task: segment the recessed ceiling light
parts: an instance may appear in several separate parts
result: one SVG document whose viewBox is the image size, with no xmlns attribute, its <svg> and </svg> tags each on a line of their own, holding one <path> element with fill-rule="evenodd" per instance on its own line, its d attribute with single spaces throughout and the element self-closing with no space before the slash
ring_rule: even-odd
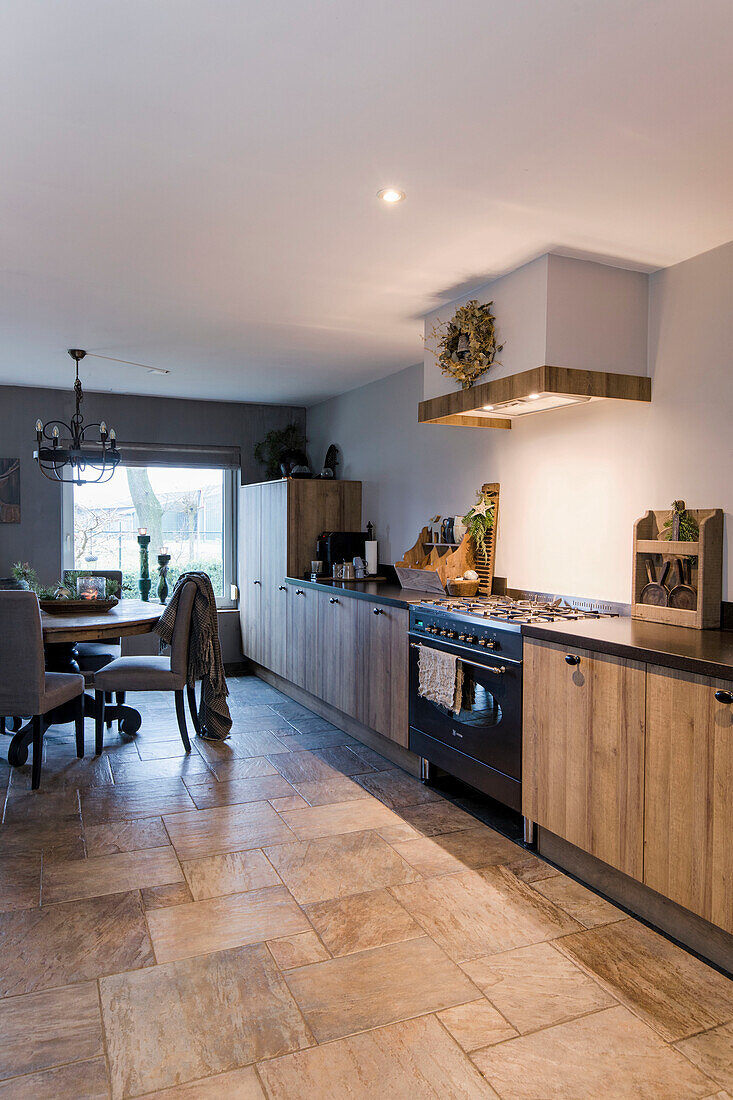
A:
<svg viewBox="0 0 733 1100">
<path fill-rule="evenodd" d="M 527 399 L 530 400 L 538 400 L 540 396 L 540 394 L 536 393 L 530 393 Z"/>
<path fill-rule="evenodd" d="M 488 411 L 492 411 L 494 408 L 494 406 L 490 404 L 482 406 L 483 410 Z"/>
<path fill-rule="evenodd" d="M 390 187 L 378 191 L 377 197 L 385 203 L 390 205 L 398 203 L 404 200 L 406 196 L 403 191 Z"/>
</svg>

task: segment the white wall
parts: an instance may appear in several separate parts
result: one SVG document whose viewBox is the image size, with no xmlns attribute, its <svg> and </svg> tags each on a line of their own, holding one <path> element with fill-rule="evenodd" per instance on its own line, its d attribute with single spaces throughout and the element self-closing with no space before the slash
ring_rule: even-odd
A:
<svg viewBox="0 0 733 1100">
<path fill-rule="evenodd" d="M 380 560 L 395 561 L 414 541 L 421 526 L 433 513 L 450 514 L 464 510 L 483 481 L 501 482 L 501 510 L 496 573 L 507 577 L 510 586 L 629 602 L 631 582 L 631 543 L 633 522 L 649 507 L 663 508 L 679 497 L 691 507 L 721 507 L 727 512 L 723 599 L 733 600 L 732 534 L 733 486 L 733 242 L 649 277 L 649 372 L 652 377 L 652 403 L 602 402 L 522 418 L 510 432 L 417 424 L 417 405 L 422 396 L 423 363 L 308 410 L 309 450 L 317 464 L 331 441 L 341 448 L 344 463 L 338 474 L 364 482 L 364 521 L 374 521 L 381 544 Z"/>
</svg>

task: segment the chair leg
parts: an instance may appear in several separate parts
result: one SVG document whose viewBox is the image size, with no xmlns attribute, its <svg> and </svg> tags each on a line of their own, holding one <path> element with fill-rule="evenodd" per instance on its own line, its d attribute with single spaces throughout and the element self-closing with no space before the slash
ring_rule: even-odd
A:
<svg viewBox="0 0 733 1100">
<path fill-rule="evenodd" d="M 78 696 L 75 714 L 75 727 L 76 747 L 77 757 L 81 760 L 84 756 L 84 696 L 83 693 Z"/>
<path fill-rule="evenodd" d="M 121 707 L 125 702 L 125 692 L 115 692 L 115 702 L 118 707 Z M 118 734 L 121 732 L 121 718 L 118 712 L 117 724 Z"/>
<path fill-rule="evenodd" d="M 106 703 L 112 704 L 113 700 L 113 692 L 105 692 L 104 695 Z M 104 720 L 107 728 L 111 728 L 113 719 L 109 718 Z"/>
<path fill-rule="evenodd" d="M 34 715 L 32 719 L 32 744 L 33 748 L 32 763 L 32 789 L 37 790 L 40 786 L 43 744 L 43 732 L 42 719 L 41 715 Z"/>
<path fill-rule="evenodd" d="M 183 692 L 182 690 L 175 690 L 175 703 L 177 720 L 182 741 L 185 749 L 187 753 L 191 751 L 191 747 L 188 733 L 186 723 Z"/>
<path fill-rule="evenodd" d="M 195 731 L 198 736 L 202 735 L 201 725 L 200 724 L 196 699 L 195 688 L 187 684 L 186 691 L 190 714 Z"/>
<path fill-rule="evenodd" d="M 105 692 L 97 690 L 95 692 L 95 751 L 96 755 L 101 755 L 103 748 L 104 722 L 105 700 Z"/>
<path fill-rule="evenodd" d="M 5 717 L 0 715 L 0 735 L 5 735 L 6 730 L 5 721 Z"/>
</svg>

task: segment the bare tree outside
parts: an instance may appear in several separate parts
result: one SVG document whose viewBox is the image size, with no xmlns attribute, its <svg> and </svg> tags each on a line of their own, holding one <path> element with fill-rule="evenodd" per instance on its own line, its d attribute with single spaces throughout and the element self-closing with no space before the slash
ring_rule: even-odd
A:
<svg viewBox="0 0 733 1100">
<path fill-rule="evenodd" d="M 163 544 L 162 531 L 162 518 L 164 510 L 151 484 L 147 468 L 126 466 L 125 467 L 130 494 L 140 527 L 146 528 L 150 539 L 150 555 L 158 555 Z"/>
</svg>

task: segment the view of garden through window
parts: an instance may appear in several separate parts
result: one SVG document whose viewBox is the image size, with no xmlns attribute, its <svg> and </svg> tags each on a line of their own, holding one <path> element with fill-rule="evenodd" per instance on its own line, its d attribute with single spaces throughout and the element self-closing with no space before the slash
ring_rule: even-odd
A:
<svg viewBox="0 0 733 1100">
<path fill-rule="evenodd" d="M 216 597 L 224 595 L 224 497 L 225 479 L 224 470 L 159 467 L 120 467 L 110 482 L 104 485 L 85 484 L 73 486 L 73 510 L 74 568 L 78 570 L 122 569 L 123 575 L 123 598 L 138 598 L 139 557 L 138 530 L 143 527 L 150 537 L 150 572 L 154 594 L 157 584 L 157 554 L 171 554 L 168 582 L 171 592 L 180 573 L 189 570 L 201 570 L 209 573 Z"/>
</svg>

